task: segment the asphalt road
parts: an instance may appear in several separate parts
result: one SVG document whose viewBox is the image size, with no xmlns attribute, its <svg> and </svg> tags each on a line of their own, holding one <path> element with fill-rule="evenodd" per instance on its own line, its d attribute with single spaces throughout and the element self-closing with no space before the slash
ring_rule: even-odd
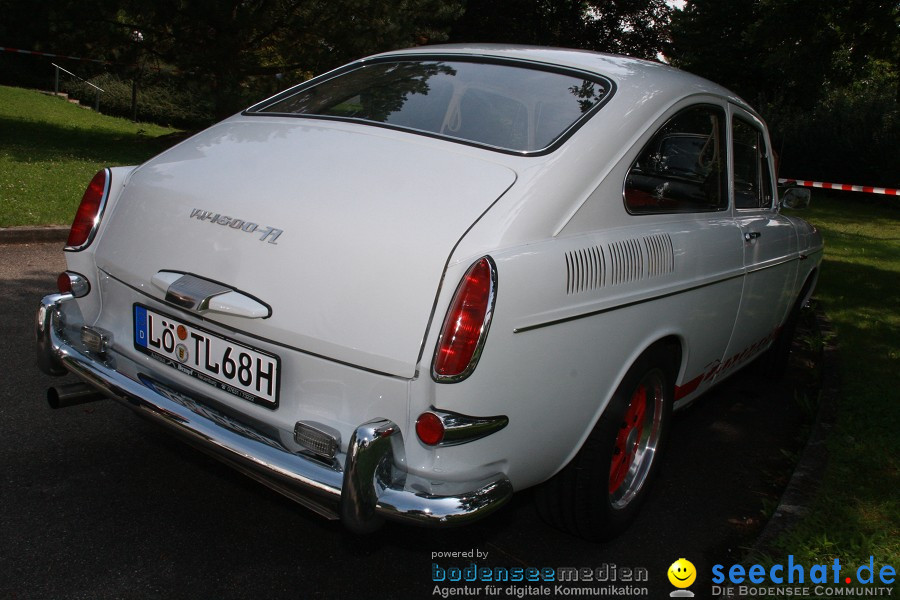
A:
<svg viewBox="0 0 900 600">
<path fill-rule="evenodd" d="M 620 538 L 604 544 L 589 543 L 549 528 L 538 517 L 526 490 L 495 516 L 465 529 L 425 530 L 389 524 L 375 535 L 356 537 L 161 432 L 116 403 L 105 401 L 54 411 L 45 402 L 46 386 L 66 381 L 45 376 L 34 367 L 32 321 L 39 297 L 55 290 L 55 277 L 65 267 L 59 243 L 0 246 L 0 382 L 0 598 L 168 598 L 436 598 L 431 566 L 546 567 L 647 568 L 649 595 L 632 597 L 666 598 L 673 589 L 666 576 L 669 565 L 682 556 L 694 563 L 700 575 L 692 590 L 699 599 L 710 595 L 709 575 L 712 565 L 737 563 L 763 523 L 763 506 L 773 507 L 792 469 L 784 457 L 801 447 L 802 411 L 794 400 L 795 375 L 783 383 L 769 382 L 749 373 L 736 376 L 676 417 L 663 470 L 635 525 Z M 486 558 L 435 558 L 433 552 L 486 553 Z M 483 585 L 475 597 L 486 597 Z"/>
</svg>

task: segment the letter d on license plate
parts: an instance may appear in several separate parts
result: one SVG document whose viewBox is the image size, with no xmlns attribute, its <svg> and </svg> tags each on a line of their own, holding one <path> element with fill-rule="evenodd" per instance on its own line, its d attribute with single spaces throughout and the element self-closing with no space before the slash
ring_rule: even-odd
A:
<svg viewBox="0 0 900 600">
<path fill-rule="evenodd" d="M 234 341 L 136 303 L 134 307 L 134 345 L 136 349 L 151 356 L 168 366 L 245 400 L 273 408 L 278 407 L 279 372 L 280 360 L 276 356 Z"/>
</svg>

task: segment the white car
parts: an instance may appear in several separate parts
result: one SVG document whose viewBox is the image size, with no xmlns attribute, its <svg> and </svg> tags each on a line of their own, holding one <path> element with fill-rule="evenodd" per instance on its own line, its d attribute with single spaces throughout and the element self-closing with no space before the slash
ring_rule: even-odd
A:
<svg viewBox="0 0 900 600">
<path fill-rule="evenodd" d="M 59 276 L 60 293 L 44 297 L 36 320 L 39 364 L 49 374 L 75 373 L 86 383 L 50 388 L 51 405 L 64 406 L 105 396 L 117 399 L 258 480 L 358 532 L 372 531 L 384 518 L 425 525 L 464 524 L 495 511 L 516 491 L 538 485 L 539 512 L 552 523 L 591 540 L 615 535 L 631 521 L 657 469 L 672 413 L 764 352 L 774 372 L 785 363 L 795 316 L 813 291 L 823 251 L 822 238 L 811 225 L 778 211 L 808 203 L 808 190 L 789 189 L 779 201 L 768 133 L 762 119 L 740 98 L 708 81 L 658 63 L 581 51 L 488 45 L 423 47 L 365 58 L 301 84 L 202 131 L 140 166 L 104 169 L 92 180 L 79 207 L 66 249 L 68 270 Z"/>
</svg>

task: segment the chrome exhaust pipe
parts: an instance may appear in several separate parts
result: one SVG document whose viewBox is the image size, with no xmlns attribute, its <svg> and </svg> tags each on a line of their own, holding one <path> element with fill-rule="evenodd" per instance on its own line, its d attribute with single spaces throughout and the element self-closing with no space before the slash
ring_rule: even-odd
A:
<svg viewBox="0 0 900 600">
<path fill-rule="evenodd" d="M 77 382 L 48 388 L 47 393 L 47 400 L 51 408 L 56 409 L 65 408 L 104 399 L 106 397 L 94 388 L 85 383 Z"/>
</svg>

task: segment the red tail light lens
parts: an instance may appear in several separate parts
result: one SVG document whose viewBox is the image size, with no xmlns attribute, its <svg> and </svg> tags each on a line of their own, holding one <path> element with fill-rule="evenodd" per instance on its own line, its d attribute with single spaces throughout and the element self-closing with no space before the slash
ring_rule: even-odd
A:
<svg viewBox="0 0 900 600">
<path fill-rule="evenodd" d="M 92 242 L 101 218 L 108 194 L 110 181 L 110 174 L 108 168 L 98 172 L 93 178 L 85 191 L 71 227 L 67 242 L 66 249 L 72 251 L 84 250 Z"/>
<path fill-rule="evenodd" d="M 432 375 L 436 382 L 454 382 L 463 380 L 470 375 L 476 366 L 489 329 L 496 294 L 497 280 L 495 263 L 489 257 L 483 257 L 468 269 L 454 295 L 441 331 L 434 357 Z"/>
<path fill-rule="evenodd" d="M 443 439 L 445 428 L 441 418 L 430 412 L 424 412 L 418 418 L 415 425 L 415 429 L 418 437 L 424 444 L 432 446 L 439 444 Z"/>
<path fill-rule="evenodd" d="M 57 279 L 57 283 L 58 291 L 62 294 L 66 293 L 70 293 L 72 290 L 71 280 L 69 276 L 68 272 L 61 272 Z"/>
</svg>

